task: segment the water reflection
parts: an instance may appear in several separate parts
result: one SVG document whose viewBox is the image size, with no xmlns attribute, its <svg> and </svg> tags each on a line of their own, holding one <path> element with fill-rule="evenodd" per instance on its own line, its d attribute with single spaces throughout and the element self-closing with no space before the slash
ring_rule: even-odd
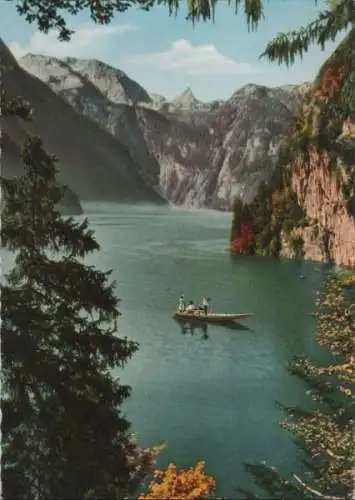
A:
<svg viewBox="0 0 355 500">
<path fill-rule="evenodd" d="M 197 331 L 203 332 L 202 333 L 202 339 L 206 341 L 209 337 L 208 332 L 208 327 L 207 323 L 200 322 L 200 323 L 195 322 L 176 319 L 175 321 L 177 322 L 180 327 L 182 335 L 186 335 L 188 333 L 194 336 Z"/>
<path fill-rule="evenodd" d="M 197 332 L 201 332 L 203 341 L 209 339 L 208 330 L 208 323 L 200 320 L 186 320 L 179 318 L 173 318 L 179 326 L 183 335 L 189 334 L 193 335 Z M 251 330 L 246 326 L 236 322 L 234 323 L 227 322 L 227 323 L 214 324 L 213 327 L 224 328 L 230 330 L 237 330 L 242 331 Z"/>
</svg>

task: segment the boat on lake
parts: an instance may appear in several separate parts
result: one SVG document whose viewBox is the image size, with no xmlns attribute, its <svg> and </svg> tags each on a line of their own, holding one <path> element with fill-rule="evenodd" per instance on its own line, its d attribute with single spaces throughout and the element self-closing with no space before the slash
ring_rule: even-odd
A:
<svg viewBox="0 0 355 500">
<path fill-rule="evenodd" d="M 212 313 L 204 314 L 204 312 L 200 310 L 186 311 L 178 311 L 178 310 L 174 312 L 173 317 L 178 319 L 182 319 L 190 321 L 194 321 L 214 323 L 228 323 L 245 319 L 253 315 L 250 313 Z"/>
</svg>

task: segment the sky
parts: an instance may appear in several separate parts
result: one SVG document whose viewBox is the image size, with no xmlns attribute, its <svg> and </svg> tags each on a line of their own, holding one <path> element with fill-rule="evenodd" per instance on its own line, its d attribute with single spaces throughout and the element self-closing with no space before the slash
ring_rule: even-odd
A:
<svg viewBox="0 0 355 500">
<path fill-rule="evenodd" d="M 116 15 L 110 25 L 104 26 L 95 25 L 85 11 L 74 17 L 68 17 L 68 24 L 76 31 L 70 42 L 58 42 L 56 32 L 51 32 L 47 35 L 39 32 L 34 24 L 28 24 L 16 12 L 16 0 L 0 0 L 0 35 L 17 58 L 29 52 L 60 57 L 95 58 L 122 70 L 139 83 L 149 92 L 163 95 L 168 99 L 174 98 L 189 86 L 197 98 L 203 101 L 228 98 L 234 91 L 248 83 L 253 83 L 271 86 L 300 83 L 313 80 L 320 66 L 332 52 L 342 36 L 327 45 L 324 51 L 314 46 L 304 58 L 289 68 L 259 58 L 269 40 L 280 32 L 284 32 L 308 24 L 324 6 L 324 0 L 319 0 L 317 7 L 313 0 L 265 0 L 265 18 L 256 32 L 248 32 L 243 10 L 235 17 L 233 6 L 229 6 L 227 0 L 220 0 L 217 7 L 215 23 L 203 22 L 194 25 L 186 20 L 184 7 L 177 16 L 169 16 L 168 8 L 161 6 L 147 12 L 135 8 Z"/>
</svg>

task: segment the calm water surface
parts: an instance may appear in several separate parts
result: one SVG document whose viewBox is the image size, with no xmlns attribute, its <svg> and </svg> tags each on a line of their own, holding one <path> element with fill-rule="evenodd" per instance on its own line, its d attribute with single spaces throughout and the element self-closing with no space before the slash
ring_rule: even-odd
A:
<svg viewBox="0 0 355 500">
<path fill-rule="evenodd" d="M 140 343 L 139 351 L 123 370 L 116 371 L 123 382 L 132 385 L 132 397 L 123 407 L 142 445 L 149 446 L 167 442 L 168 448 L 161 456 L 159 465 L 165 467 L 171 461 L 179 467 L 188 467 L 203 459 L 207 461 L 207 470 L 217 478 L 218 494 L 237 499 L 235 488 L 239 486 L 255 488 L 243 468 L 243 462 L 265 460 L 286 473 L 299 471 L 300 456 L 287 433 L 277 425 L 284 415 L 274 406 L 276 400 L 286 404 L 305 404 L 309 402 L 301 382 L 287 373 L 286 366 L 294 355 L 319 355 L 314 338 L 315 319 L 308 314 L 314 309 L 313 300 L 325 272 L 316 264 L 251 258 L 232 259 L 226 251 L 231 215 L 210 211 L 192 211 L 165 207 L 127 206 L 91 203 L 83 207 L 102 247 L 100 252 L 90 257 L 89 262 L 103 269 L 113 268 L 113 277 L 118 283 L 117 292 L 121 300 L 120 333 Z M 254 316 L 243 323 L 248 329 L 231 330 L 220 326 L 209 325 L 207 330 L 186 331 L 171 318 L 180 293 L 197 301 L 205 294 L 211 297 L 214 310 L 222 312 L 253 312 Z M 5 255 L 3 267 L 7 267 Z"/>
<path fill-rule="evenodd" d="M 317 351 L 314 339 L 314 320 L 308 313 L 313 310 L 313 300 L 322 278 L 322 269 L 314 264 L 251 258 L 231 259 L 226 250 L 231 215 L 209 211 L 192 211 L 173 208 L 138 207 L 103 204 L 87 204 L 84 208 L 103 249 L 89 261 L 103 268 L 112 268 L 117 281 L 121 313 L 120 329 L 122 334 L 139 342 L 140 350 L 123 371 L 117 372 L 122 381 L 131 385 L 134 393 L 124 408 L 142 445 L 152 445 L 167 442 L 168 447 L 161 457 L 159 465 L 165 466 L 170 462 L 186 467 L 201 459 L 206 459 L 208 471 L 217 478 L 219 494 L 236 499 L 236 486 L 250 486 L 251 482 L 242 465 L 244 461 L 264 460 L 286 472 L 299 470 L 299 455 L 288 434 L 277 425 L 284 415 L 275 407 L 275 400 L 288 404 L 308 403 L 302 383 L 287 373 L 286 366 L 294 355 L 316 355 Z M 207 332 L 200 329 L 185 331 L 171 316 L 180 293 L 197 301 L 205 294 L 211 297 L 214 310 L 222 312 L 254 312 L 254 317 L 242 323 L 249 329 L 232 330 L 217 326 L 208 326 Z"/>
</svg>

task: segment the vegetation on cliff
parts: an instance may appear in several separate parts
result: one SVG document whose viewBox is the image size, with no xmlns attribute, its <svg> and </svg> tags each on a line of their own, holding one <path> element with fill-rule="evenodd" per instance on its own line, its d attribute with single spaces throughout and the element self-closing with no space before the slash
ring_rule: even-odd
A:
<svg viewBox="0 0 355 500">
<path fill-rule="evenodd" d="M 313 400 L 314 410 L 308 411 L 295 407 L 291 408 L 282 407 L 288 417 L 282 426 L 291 433 L 295 442 L 304 452 L 303 463 L 305 467 L 302 479 L 296 475 L 286 479 L 275 469 L 263 464 L 247 464 L 246 469 L 251 473 L 259 487 L 265 490 L 273 499 L 294 498 L 292 499 L 319 498 L 337 500 L 352 497 L 354 481 L 354 454 L 355 438 L 353 430 L 354 423 L 355 385 L 355 305 L 354 301 L 355 285 L 355 275 L 330 274 L 326 280 L 323 288 L 317 299 L 318 343 L 328 351 L 332 360 L 328 365 L 318 366 L 308 359 L 296 359 L 290 367 L 292 373 L 308 383 L 309 389 L 308 393 Z M 247 498 L 256 498 L 252 494 L 245 491 Z"/>
<path fill-rule="evenodd" d="M 328 154 L 331 159 L 331 164 L 346 201 L 349 213 L 355 215 L 353 208 L 353 200 L 355 196 L 355 29 L 352 30 L 338 47 L 322 68 L 316 81 L 316 87 L 314 107 L 308 118 L 315 125 L 311 136 L 315 143 L 315 148 L 320 152 Z"/>
<path fill-rule="evenodd" d="M 281 158 L 270 185 L 264 183 L 260 186 L 258 194 L 251 204 L 247 205 L 238 200 L 235 201 L 233 209 L 233 217 L 231 233 L 231 248 L 234 253 L 254 254 L 264 256 L 278 256 L 281 250 L 281 233 L 290 234 L 295 227 L 304 227 L 307 223 L 305 213 L 298 203 L 297 198 L 290 185 L 290 173 L 288 169 L 283 169 Z M 245 225 L 249 226 L 251 234 L 247 245 L 237 245 L 243 236 L 242 229 Z M 302 253 L 302 242 L 295 239 L 294 244 L 300 257 Z"/>
<path fill-rule="evenodd" d="M 307 95 L 289 136 L 281 149 L 278 164 L 269 184 L 261 185 L 257 196 L 248 209 L 237 200 L 234 205 L 231 235 L 231 247 L 234 251 L 234 241 L 238 239 L 241 223 L 253 224 L 254 244 L 244 252 L 278 256 L 282 248 L 282 241 L 285 237 L 290 243 L 296 257 L 302 257 L 303 251 L 302 233 L 294 230 L 309 225 L 313 227 L 313 236 L 326 254 L 329 243 L 328 228 L 319 225 L 318 220 L 309 220 L 292 187 L 292 176 L 295 160 L 306 169 L 311 168 L 310 154 L 316 154 L 319 159 L 325 158 L 342 191 L 348 212 L 353 217 L 355 213 L 355 65 L 355 29 L 352 29 L 321 69 L 311 92 Z"/>
<path fill-rule="evenodd" d="M 290 147 L 294 154 L 301 154 L 306 164 L 308 161 L 308 156 L 311 148 L 321 155 L 329 155 L 332 169 L 342 190 L 350 212 L 352 199 L 355 195 L 355 29 L 353 28 L 322 67 L 315 81 L 314 90 L 300 111 L 293 135 L 290 140 Z"/>
</svg>

